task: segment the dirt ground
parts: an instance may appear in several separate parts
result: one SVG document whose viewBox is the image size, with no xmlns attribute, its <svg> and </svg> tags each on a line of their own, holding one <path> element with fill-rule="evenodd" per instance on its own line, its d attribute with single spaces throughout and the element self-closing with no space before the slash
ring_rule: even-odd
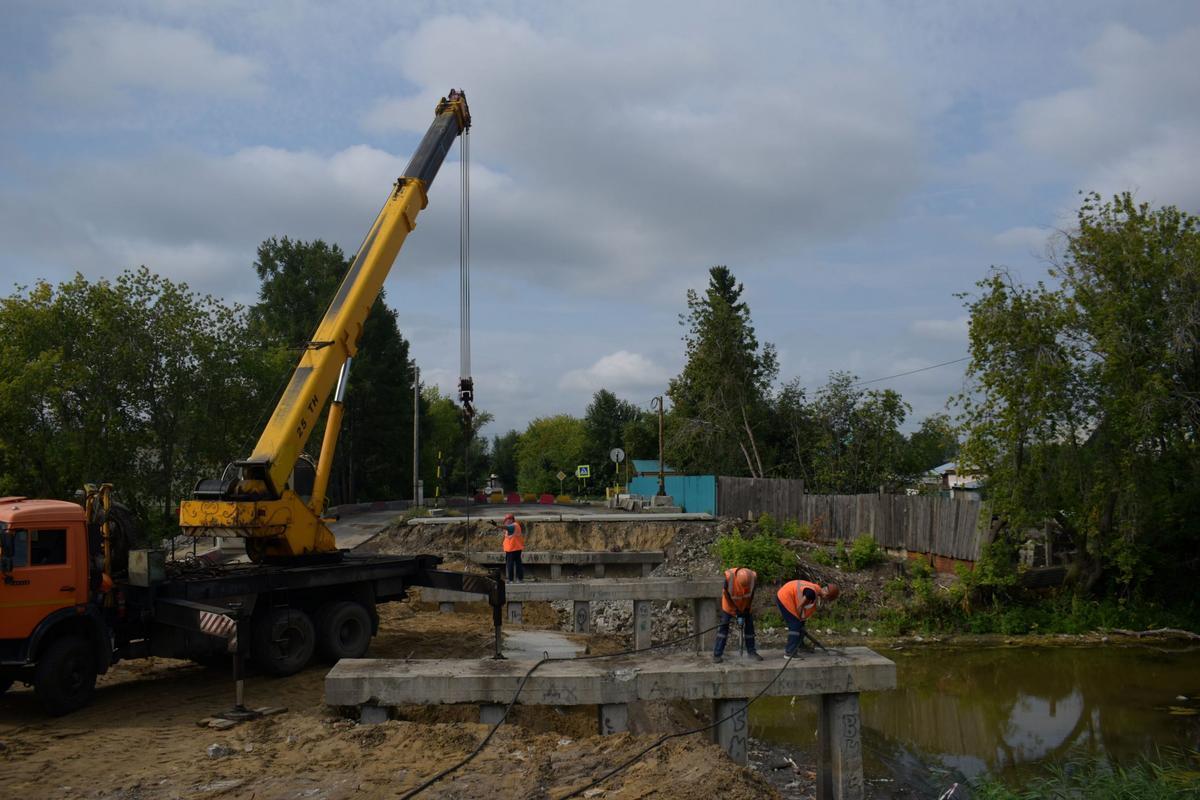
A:
<svg viewBox="0 0 1200 800">
<path fill-rule="evenodd" d="M 35 798 L 360 798 L 393 798 L 469 753 L 487 732 L 473 707 L 403 708 L 392 722 L 361 727 L 322 703 L 323 678 L 329 665 L 317 665 L 289 679 L 249 678 L 246 690 L 249 705 L 285 705 L 289 711 L 221 732 L 197 726 L 197 722 L 232 705 L 232 682 L 223 671 L 162 659 L 119 664 L 101 679 L 94 704 L 59 720 L 45 717 L 29 689 L 17 686 L 0 699 L 0 762 L 5 796 Z M 559 798 L 655 741 L 653 733 L 595 737 L 595 709 L 517 708 L 512 725 L 502 726 L 484 751 L 460 772 L 421 795 L 430 798 Z M 620 776 L 584 796 L 604 798 L 690 798 L 713 790 L 732 800 L 778 796 L 763 779 L 729 761 L 720 750 L 700 735 L 671 741 Z M 438 614 L 403 604 L 381 607 L 382 625 L 371 654 L 380 657 L 484 657 L 493 645 L 489 616 L 481 613 Z M 634 716 L 634 730 L 677 730 L 699 718 L 689 708 L 641 708 Z M 592 652 L 620 649 L 620 639 L 591 637 Z M 222 755 L 209 756 L 212 744 Z"/>
</svg>

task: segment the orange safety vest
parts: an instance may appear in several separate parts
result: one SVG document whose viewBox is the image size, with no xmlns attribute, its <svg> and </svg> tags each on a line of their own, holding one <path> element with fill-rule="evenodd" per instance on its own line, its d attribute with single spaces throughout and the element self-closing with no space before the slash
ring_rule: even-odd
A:
<svg viewBox="0 0 1200 800">
<path fill-rule="evenodd" d="M 512 533 L 505 532 L 503 547 L 504 552 L 512 552 L 523 551 L 525 545 L 522 526 L 519 522 L 513 521 L 513 527 L 514 529 Z"/>
<path fill-rule="evenodd" d="M 735 616 L 744 614 L 750 611 L 756 586 L 757 576 L 756 572 L 748 568 L 732 568 L 725 571 L 724 576 L 724 583 L 721 601 L 723 610 L 727 613 Z"/>
<path fill-rule="evenodd" d="M 787 610 L 802 621 L 811 617 L 816 608 L 816 601 L 803 606 L 804 601 L 803 594 L 804 589 L 812 589 L 819 599 L 823 590 L 817 583 L 801 580 L 793 580 L 783 585 L 777 594 L 778 599 Z"/>
</svg>

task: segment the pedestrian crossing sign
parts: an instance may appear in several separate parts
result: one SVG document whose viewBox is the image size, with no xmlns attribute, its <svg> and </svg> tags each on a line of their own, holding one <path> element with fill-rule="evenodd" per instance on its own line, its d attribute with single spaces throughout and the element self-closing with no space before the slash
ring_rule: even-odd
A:
<svg viewBox="0 0 1200 800">
<path fill-rule="evenodd" d="M 590 465 L 579 465 L 576 467 L 575 476 L 578 478 L 590 478 Z"/>
</svg>

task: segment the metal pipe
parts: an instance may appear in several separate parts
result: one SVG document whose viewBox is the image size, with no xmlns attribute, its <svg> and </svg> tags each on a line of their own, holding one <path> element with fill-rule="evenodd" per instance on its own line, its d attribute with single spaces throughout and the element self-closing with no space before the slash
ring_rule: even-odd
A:
<svg viewBox="0 0 1200 800">
<path fill-rule="evenodd" d="M 347 357 L 342 366 L 328 415 L 316 472 L 310 506 L 315 514 L 319 516 L 324 512 L 326 493 L 331 473 L 335 450 L 344 412 L 344 401 L 352 359 Z"/>
</svg>

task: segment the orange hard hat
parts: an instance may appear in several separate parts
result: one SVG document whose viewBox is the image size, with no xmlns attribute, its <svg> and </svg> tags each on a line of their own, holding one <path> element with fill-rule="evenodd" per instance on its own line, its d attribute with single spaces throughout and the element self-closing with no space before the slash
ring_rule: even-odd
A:
<svg viewBox="0 0 1200 800">
<path fill-rule="evenodd" d="M 829 600 L 836 600 L 840 593 L 838 585 L 834 583 L 830 583 L 825 588 L 825 598 Z"/>
</svg>

